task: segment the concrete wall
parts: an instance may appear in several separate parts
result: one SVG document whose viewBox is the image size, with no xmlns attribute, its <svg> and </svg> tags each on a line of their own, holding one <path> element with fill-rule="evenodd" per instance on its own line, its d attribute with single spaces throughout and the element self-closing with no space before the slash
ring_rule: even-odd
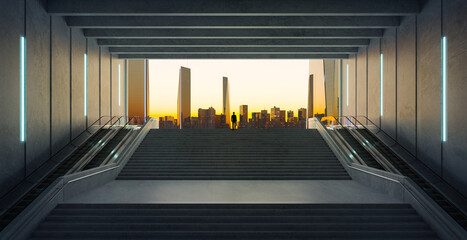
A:
<svg viewBox="0 0 467 240">
<path fill-rule="evenodd" d="M 90 124 L 104 114 L 109 114 L 111 105 L 110 98 L 110 57 L 106 49 L 102 49 L 103 54 L 99 55 L 99 47 L 94 39 L 86 39 L 80 29 L 69 29 L 63 18 L 48 15 L 45 10 L 45 0 L 29 0 L 25 1 L 11 0 L 0 1 L 0 18 L 2 33 L 0 40 L 1 49 L 0 80 L 1 84 L 0 93 L 0 107 L 2 111 L 0 118 L 3 126 L 0 130 L 0 197 L 8 191 L 67 144 L 71 139 L 79 134 Z M 20 36 L 26 36 L 26 142 L 20 142 Z M 84 54 L 87 50 L 88 57 L 88 117 L 84 116 Z M 125 106 L 124 101 L 115 113 L 124 113 Z M 121 85 L 124 93 L 125 85 Z M 116 63 L 122 61 L 117 59 Z"/>
<path fill-rule="evenodd" d="M 408 16 L 403 18 L 398 28 L 386 30 L 382 39 L 372 39 L 367 49 L 361 48 L 356 58 L 352 57 L 343 61 L 343 80 L 342 85 L 343 115 L 355 115 L 355 106 L 359 115 L 366 115 L 377 125 L 381 125 L 382 129 L 413 153 L 421 161 L 463 194 L 467 195 L 467 149 L 467 131 L 464 126 L 467 122 L 467 112 L 463 106 L 467 99 L 467 69 L 464 65 L 467 61 L 467 19 L 464 14 L 467 10 L 467 2 L 460 0 L 451 1 L 432 0 L 425 1 L 421 12 L 416 16 Z M 448 39 L 448 57 L 447 110 L 448 135 L 446 143 L 441 140 L 441 38 L 444 33 Z M 349 106 L 346 105 L 346 64 L 349 64 L 349 70 L 353 69 L 355 61 L 357 61 L 357 91 L 352 91 L 353 73 L 349 73 Z M 380 117 L 380 53 L 383 53 L 383 115 Z M 361 108 L 368 107 L 367 113 Z M 368 92 L 366 88 L 365 80 L 368 85 Z"/>
</svg>

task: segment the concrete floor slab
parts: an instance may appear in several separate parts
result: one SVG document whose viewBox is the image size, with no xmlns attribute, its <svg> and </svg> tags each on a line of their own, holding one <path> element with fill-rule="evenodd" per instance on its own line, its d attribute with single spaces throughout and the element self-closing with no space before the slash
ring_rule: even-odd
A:
<svg viewBox="0 0 467 240">
<path fill-rule="evenodd" d="M 380 193 L 355 181 L 349 180 L 305 180 L 249 181 L 237 180 L 233 181 L 223 180 L 210 181 L 156 180 L 116 180 L 78 196 L 65 200 L 66 203 L 400 203 L 401 201 L 385 194 Z"/>
</svg>

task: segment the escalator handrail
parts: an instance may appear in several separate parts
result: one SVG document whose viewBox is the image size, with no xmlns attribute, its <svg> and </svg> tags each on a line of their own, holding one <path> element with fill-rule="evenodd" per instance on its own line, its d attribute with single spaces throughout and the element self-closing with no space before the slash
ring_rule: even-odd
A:
<svg viewBox="0 0 467 240">
<path fill-rule="evenodd" d="M 367 130 L 372 133 L 374 133 L 369 129 L 356 118 L 358 117 L 362 117 L 364 118 L 372 124 L 378 129 L 378 131 L 377 133 L 381 132 L 387 137 L 391 139 L 394 143 L 395 144 L 402 148 L 407 153 L 413 157 L 414 159 L 418 159 L 416 156 L 403 146 L 396 140 L 383 130 L 367 117 L 362 115 L 360 115 L 356 117 L 354 116 L 349 116 L 352 118 Z"/>
<path fill-rule="evenodd" d="M 87 156 L 85 159 L 81 159 L 76 163 L 73 166 L 65 175 L 71 174 L 72 173 L 81 171 L 88 163 L 90 161 L 94 158 L 96 154 L 102 150 L 102 149 L 108 142 L 106 144 L 93 146 L 84 157 Z M 124 127 L 120 127 L 122 128 L 117 129 L 117 131 L 113 133 L 111 132 L 107 133 L 102 139 L 106 138 L 105 137 L 113 135 L 110 139 L 111 139 Z M 120 116 L 110 125 L 108 129 L 112 129 L 116 123 L 120 121 L 121 117 L 122 118 L 127 116 Z M 97 151 L 97 152 L 93 154 L 91 153 L 91 157 L 90 159 L 88 153 L 89 153 L 93 151 Z M 94 149 L 100 149 L 98 150 L 92 150 Z"/>
<path fill-rule="evenodd" d="M 75 172 L 82 171 L 97 155 L 98 154 L 97 152 L 95 156 L 94 154 L 93 157 L 87 161 L 83 165 L 83 163 L 76 163 L 78 164 L 82 164 Z M 121 130 L 126 128 L 126 127 L 132 119 L 133 119 L 137 116 L 130 117 L 123 127 L 120 127 L 115 133 L 112 138 L 114 138 Z M 126 117 L 128 116 L 122 116 L 110 127 L 113 127 L 117 121 L 118 121 L 123 117 L 127 118 Z M 103 148 L 102 147 L 99 151 L 99 152 L 102 151 Z M 108 144 L 111 140 L 110 140 L 106 143 Z M 114 154 L 110 154 L 109 156 L 112 155 Z M 119 146 L 118 144 L 116 148 Z"/>
<path fill-rule="evenodd" d="M 116 117 L 116 116 L 111 117 L 112 116 L 105 116 L 105 115 L 100 117 L 84 130 L 77 136 L 74 138 L 67 144 L 45 161 L 32 172 L 25 177 L 18 183 L 8 191 L 0 197 L 0 203 L 2 203 L 5 198 L 21 185 L 28 181 L 28 179 L 46 164 L 48 163 L 50 159 L 52 159 L 60 153 L 67 147 L 71 145 L 73 145 L 73 141 L 77 139 L 81 136 L 86 132 L 90 133 L 87 131 L 103 118 L 105 117 L 109 117 L 111 118 L 96 131 L 94 132 L 96 133 L 109 123 L 110 121 Z M 20 195 L 19 199 L 21 199 L 28 192 L 31 190 L 29 189 Z M 10 208 L 10 207 L 0 210 L 0 214 L 4 214 L 2 213 Z M 72 152 L 76 151 L 84 142 L 79 146 L 75 146 L 77 147 Z M 44 175 L 39 181 L 42 181 L 45 177 Z M 52 171 L 56 168 L 59 164 L 57 166 L 52 169 Z M 48 175 L 51 171 L 50 171 L 46 174 Z M 68 158 L 68 156 L 63 159 L 63 160 L 67 158 Z"/>
<path fill-rule="evenodd" d="M 115 161 L 114 155 L 115 157 L 121 147 L 128 141 L 128 138 L 132 135 L 129 135 L 133 132 L 129 131 L 121 140 L 112 150 L 109 155 L 105 158 L 99 166 L 99 167 L 104 166 L 112 162 L 111 161 L 113 158 Z M 132 119 L 133 119 L 137 116 L 133 116 L 133 117 L 129 119 L 127 123 L 122 129 L 124 129 Z"/>
<path fill-rule="evenodd" d="M 373 151 L 373 155 L 374 154 L 378 156 L 373 159 L 377 162 L 387 171 L 401 175 L 402 175 L 398 169 L 388 160 L 387 160 L 385 156 L 381 154 L 378 150 L 373 147 L 375 146 L 368 145 L 371 147 L 367 147 L 371 150 L 365 150 L 368 151 Z M 348 116 L 340 116 L 345 118 L 357 129 L 359 128 L 356 124 L 351 121 Z M 357 132 L 354 132 L 354 134 L 364 139 L 366 138 L 363 136 L 361 136 L 361 134 Z M 350 134 L 350 132 L 347 128 L 347 130 Z"/>
<path fill-rule="evenodd" d="M 349 150 L 355 157 L 358 162 L 358 164 L 365 166 L 368 166 L 364 160 L 356 153 L 352 151 L 353 149 L 347 141 L 342 136 L 339 132 L 336 131 L 336 133 L 340 139 L 341 137 L 343 141 L 342 142 Z M 334 116 L 332 116 L 340 126 L 344 129 L 346 129 L 345 128 L 339 120 Z M 348 131 L 347 129 L 344 131 Z"/>
<path fill-rule="evenodd" d="M 362 115 L 357 117 L 362 117 L 369 121 L 371 123 L 376 127 L 378 128 L 378 132 L 382 132 L 392 140 L 393 140 L 396 145 L 400 147 L 406 152 L 409 154 L 420 163 L 424 165 L 427 168 L 431 170 L 431 173 L 436 175 L 439 179 L 439 181 L 441 181 L 448 186 L 449 186 L 450 190 L 465 198 L 465 196 L 456 189 L 454 188 L 442 178 L 435 172 L 430 169 L 424 162 L 420 160 L 408 150 L 399 143 L 385 132 L 379 127 L 372 122 L 368 117 Z M 361 125 L 371 134 L 372 134 L 378 139 L 379 139 L 374 133 L 359 121 L 356 117 L 352 116 L 350 116 L 354 119 Z M 431 182 L 429 181 L 421 174 L 409 164 L 404 160 L 403 160 L 409 167 L 427 182 Z M 459 211 L 463 214 L 465 214 L 463 210 L 454 202 L 449 200 L 450 203 L 457 207 Z M 447 199 L 448 199 L 444 193 L 439 189 L 435 187 L 437 186 L 432 185 L 436 189 Z M 397 154 L 396 154 L 397 158 L 402 158 Z M 394 152 L 390 147 L 388 147 L 390 150 Z M 381 141 L 384 145 L 386 145 L 385 143 Z"/>
</svg>

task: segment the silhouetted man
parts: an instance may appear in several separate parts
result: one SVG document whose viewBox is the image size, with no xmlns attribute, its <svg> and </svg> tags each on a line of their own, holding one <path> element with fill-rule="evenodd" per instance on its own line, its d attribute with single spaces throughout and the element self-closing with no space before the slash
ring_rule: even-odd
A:
<svg viewBox="0 0 467 240">
<path fill-rule="evenodd" d="M 237 126 L 237 118 L 235 114 L 235 112 L 233 112 L 233 115 L 231 117 L 232 126 L 232 130 L 236 130 L 235 129 Z"/>
</svg>

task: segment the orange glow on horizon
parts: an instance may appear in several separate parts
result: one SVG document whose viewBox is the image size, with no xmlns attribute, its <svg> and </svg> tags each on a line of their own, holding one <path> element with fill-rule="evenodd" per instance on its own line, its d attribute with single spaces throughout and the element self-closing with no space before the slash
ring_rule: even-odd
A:
<svg viewBox="0 0 467 240">
<path fill-rule="evenodd" d="M 251 113 L 267 109 L 269 114 L 272 107 L 276 106 L 286 111 L 290 110 L 294 111 L 294 117 L 298 117 L 298 108 L 306 108 L 307 102 L 307 88 L 310 64 L 310 60 L 149 60 L 149 100 L 150 104 L 149 115 L 152 117 L 177 116 L 176 110 L 179 70 L 181 66 L 191 68 L 191 117 L 197 117 L 199 108 L 207 109 L 212 106 L 218 115 L 222 113 L 222 77 L 228 77 L 230 88 L 230 112 L 239 115 L 239 105 L 248 105 L 248 117 L 251 118 Z"/>
</svg>

